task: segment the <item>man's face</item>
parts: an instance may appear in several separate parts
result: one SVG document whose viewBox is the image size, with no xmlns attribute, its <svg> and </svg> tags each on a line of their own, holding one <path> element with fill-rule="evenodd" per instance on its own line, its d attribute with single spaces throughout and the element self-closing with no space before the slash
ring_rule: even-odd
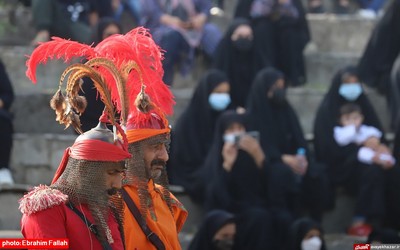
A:
<svg viewBox="0 0 400 250">
<path fill-rule="evenodd" d="M 144 161 L 147 171 L 149 178 L 156 179 L 160 177 L 162 172 L 164 169 L 169 158 L 165 143 L 163 142 L 159 142 L 161 143 L 145 144 L 143 148 L 144 157 Z"/>
<path fill-rule="evenodd" d="M 122 180 L 124 175 L 125 167 L 125 163 L 123 162 L 113 162 L 108 166 L 106 168 L 106 180 L 107 192 L 110 196 L 116 194 L 117 190 L 122 188 Z"/>
</svg>

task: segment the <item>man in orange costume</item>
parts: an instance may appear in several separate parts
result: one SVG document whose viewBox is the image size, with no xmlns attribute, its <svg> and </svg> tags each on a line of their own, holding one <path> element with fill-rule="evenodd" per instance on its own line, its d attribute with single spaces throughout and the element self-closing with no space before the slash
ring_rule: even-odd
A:
<svg viewBox="0 0 400 250">
<path fill-rule="evenodd" d="M 125 201 L 124 220 L 125 241 L 127 249 L 147 250 L 156 249 L 181 249 L 178 237 L 178 234 L 182 228 L 187 216 L 187 212 L 179 201 L 170 193 L 166 187 L 167 181 L 165 167 L 168 158 L 167 148 L 169 143 L 170 129 L 165 118 L 156 113 L 150 111 L 147 116 L 147 121 L 141 124 L 129 124 L 128 118 L 127 132 L 129 147 L 129 151 L 132 155 L 132 158 L 128 160 L 127 173 L 128 185 L 123 186 L 124 191 L 123 196 Z"/>
<path fill-rule="evenodd" d="M 168 86 L 162 81 L 163 71 L 161 60 L 162 56 L 161 50 L 156 44 L 146 29 L 139 27 L 123 35 L 118 35 L 107 38 L 98 47 L 107 49 L 106 56 L 114 62 L 120 72 L 126 72 L 123 76 L 129 103 L 128 117 L 124 126 L 128 140 L 128 149 L 132 156 L 127 162 L 126 171 L 126 177 L 124 181 L 123 196 L 125 202 L 124 213 L 124 225 L 125 245 L 126 249 L 135 250 L 170 249 L 181 249 L 178 236 L 187 216 L 187 212 L 182 205 L 169 191 L 165 167 L 168 157 L 167 149 L 169 144 L 170 130 L 166 116 L 172 114 L 174 101 L 172 93 Z M 116 93 L 118 89 L 116 84 L 110 84 L 111 92 Z M 116 98 L 117 108 L 123 106 Z M 135 70 L 126 70 L 127 67 Z"/>
</svg>

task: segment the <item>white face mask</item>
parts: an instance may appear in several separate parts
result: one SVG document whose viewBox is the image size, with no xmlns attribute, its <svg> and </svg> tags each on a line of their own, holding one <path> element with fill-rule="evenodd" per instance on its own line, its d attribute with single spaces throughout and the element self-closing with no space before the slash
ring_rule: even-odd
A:
<svg viewBox="0 0 400 250">
<path fill-rule="evenodd" d="M 219 111 L 225 110 L 227 108 L 231 101 L 230 96 L 228 93 L 211 93 L 209 97 L 209 103 L 214 110 Z"/>
<path fill-rule="evenodd" d="M 362 91 L 363 91 L 360 83 L 348 83 L 344 84 L 342 83 L 339 89 L 339 94 L 347 100 L 349 101 L 353 101 L 355 100 L 361 95 Z"/>
<path fill-rule="evenodd" d="M 314 236 L 310 238 L 302 241 L 301 245 L 301 249 L 304 250 L 320 250 L 322 245 L 322 241 L 318 236 Z"/>
</svg>

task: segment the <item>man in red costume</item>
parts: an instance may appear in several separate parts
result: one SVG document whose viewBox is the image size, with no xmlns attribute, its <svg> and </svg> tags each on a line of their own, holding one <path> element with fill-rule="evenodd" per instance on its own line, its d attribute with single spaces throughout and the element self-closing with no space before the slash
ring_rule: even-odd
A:
<svg viewBox="0 0 400 250">
<path fill-rule="evenodd" d="M 122 222 L 123 212 L 123 202 L 119 192 L 121 188 L 122 174 L 125 169 L 125 159 L 130 157 L 127 148 L 126 136 L 116 120 L 110 93 L 102 76 L 100 60 L 90 61 L 84 64 L 76 64 L 67 68 L 61 78 L 60 88 L 54 96 L 50 104 L 57 114 L 57 120 L 67 126 L 72 125 L 78 132 L 80 128 L 78 115 L 83 112 L 86 106 L 86 100 L 78 94 L 82 76 L 91 77 L 106 107 L 98 126 L 79 136 L 73 145 L 66 150 L 53 180 L 51 186 L 41 185 L 36 187 L 21 199 L 19 208 L 23 214 L 21 221 L 21 231 L 25 238 L 43 239 L 48 238 L 69 238 L 69 249 L 105 249 L 124 250 L 124 242 Z M 72 42 L 59 39 L 40 45 L 33 53 L 27 64 L 28 68 L 27 75 L 35 82 L 35 67 L 37 62 L 45 62 L 47 54 L 41 52 L 50 50 L 55 45 L 59 45 L 53 55 L 60 53 L 68 54 Z M 70 74 L 64 95 L 61 86 L 66 75 Z M 119 133 L 112 132 L 107 128 L 106 123 L 111 123 Z M 118 77 L 118 71 L 114 73 Z"/>
</svg>

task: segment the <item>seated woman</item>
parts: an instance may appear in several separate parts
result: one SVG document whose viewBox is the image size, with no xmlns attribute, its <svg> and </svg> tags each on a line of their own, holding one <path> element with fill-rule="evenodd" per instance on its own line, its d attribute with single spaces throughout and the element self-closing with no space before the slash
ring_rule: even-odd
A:
<svg viewBox="0 0 400 250">
<path fill-rule="evenodd" d="M 269 244 L 270 244 L 272 228 L 268 226 L 266 213 L 260 210 L 254 210 L 238 215 L 233 214 L 223 210 L 212 210 L 206 214 L 194 238 L 190 244 L 188 250 L 228 250 L 235 249 L 239 250 L 244 249 L 261 250 L 268 249 Z"/>
<path fill-rule="evenodd" d="M 325 96 L 317 112 L 314 125 L 314 147 L 317 159 L 327 164 L 329 176 L 333 188 L 340 186 L 344 187 L 349 191 L 356 194 L 356 203 L 353 220 L 348 230 L 348 234 L 363 236 L 368 235 L 372 229 L 370 224 L 379 225 L 382 221 L 385 211 L 385 204 L 384 200 L 385 194 L 385 172 L 390 171 L 393 165 L 389 166 L 385 166 L 377 163 L 367 164 L 359 161 L 357 156 L 362 145 L 351 143 L 345 146 L 341 146 L 335 141 L 333 132 L 335 126 L 339 125 L 339 118 L 340 107 L 346 103 L 354 103 L 359 105 L 363 111 L 364 115 L 364 124 L 371 126 L 383 131 L 381 124 L 369 100 L 364 92 L 356 71 L 354 67 L 347 67 L 338 71 L 334 77 L 330 88 L 328 92 Z"/>
<path fill-rule="evenodd" d="M 288 242 L 286 250 L 326 250 L 326 247 L 321 226 L 320 227 L 319 223 L 309 218 L 300 218 L 292 224 L 290 229 Z"/>
<path fill-rule="evenodd" d="M 171 136 L 171 151 L 167 169 L 169 178 L 171 184 L 180 185 L 184 187 L 186 192 L 195 200 L 202 202 L 203 193 L 194 185 L 196 179 L 195 174 L 202 165 L 211 145 L 212 141 L 215 124 L 218 116 L 230 106 L 230 85 L 226 76 L 223 72 L 214 69 L 206 72 L 199 82 L 194 92 L 189 104 L 178 119 L 172 129 Z"/>
<path fill-rule="evenodd" d="M 304 212 L 310 213 L 310 216 L 318 220 L 321 218 L 322 210 L 324 205 L 322 201 L 324 196 L 324 170 L 322 166 L 315 164 L 312 158 L 302 131 L 299 120 L 294 110 L 286 98 L 286 88 L 287 84 L 284 76 L 281 72 L 273 68 L 263 68 L 256 76 L 249 94 L 247 108 L 249 114 L 251 130 L 256 130 L 260 132 L 260 142 L 268 157 L 268 161 L 273 165 L 271 174 L 276 182 L 271 191 L 271 201 L 274 206 L 286 208 L 294 214 L 299 215 Z M 304 197 L 303 203 L 299 201 Z"/>
<path fill-rule="evenodd" d="M 218 209 L 224 209 L 237 215 L 253 209 L 261 210 L 273 217 L 272 221 L 265 221 L 264 223 L 271 223 L 275 231 L 274 240 L 269 243 L 276 247 L 283 243 L 286 236 L 286 232 L 292 219 L 292 215 L 282 207 L 273 206 L 270 198 L 272 193 L 281 193 L 271 174 L 271 168 L 276 167 L 270 165 L 260 144 L 257 131 L 246 131 L 247 123 L 247 116 L 232 110 L 225 112 L 219 117 L 214 135 L 214 140 L 206 159 L 202 171 L 202 175 L 198 174 L 198 178 L 207 183 L 205 210 Z"/>
<path fill-rule="evenodd" d="M 259 54 L 259 49 L 254 46 L 254 42 L 253 31 L 249 21 L 243 18 L 236 18 L 231 23 L 217 47 L 214 60 L 214 67 L 223 71 L 228 77 L 231 86 L 232 108 L 240 107 L 244 107 L 246 102 L 249 91 L 255 75 L 263 66 Z"/>
<path fill-rule="evenodd" d="M 310 38 L 310 34 L 303 6 L 301 0 L 244 0 L 238 2 L 235 12 L 235 17 L 241 17 L 249 20 L 253 29 L 254 37 L 254 45 L 258 51 L 258 56 L 262 62 L 262 67 L 272 66 L 282 71 L 287 76 L 288 86 L 298 86 L 306 83 L 305 63 L 304 62 L 303 51 Z"/>
</svg>

